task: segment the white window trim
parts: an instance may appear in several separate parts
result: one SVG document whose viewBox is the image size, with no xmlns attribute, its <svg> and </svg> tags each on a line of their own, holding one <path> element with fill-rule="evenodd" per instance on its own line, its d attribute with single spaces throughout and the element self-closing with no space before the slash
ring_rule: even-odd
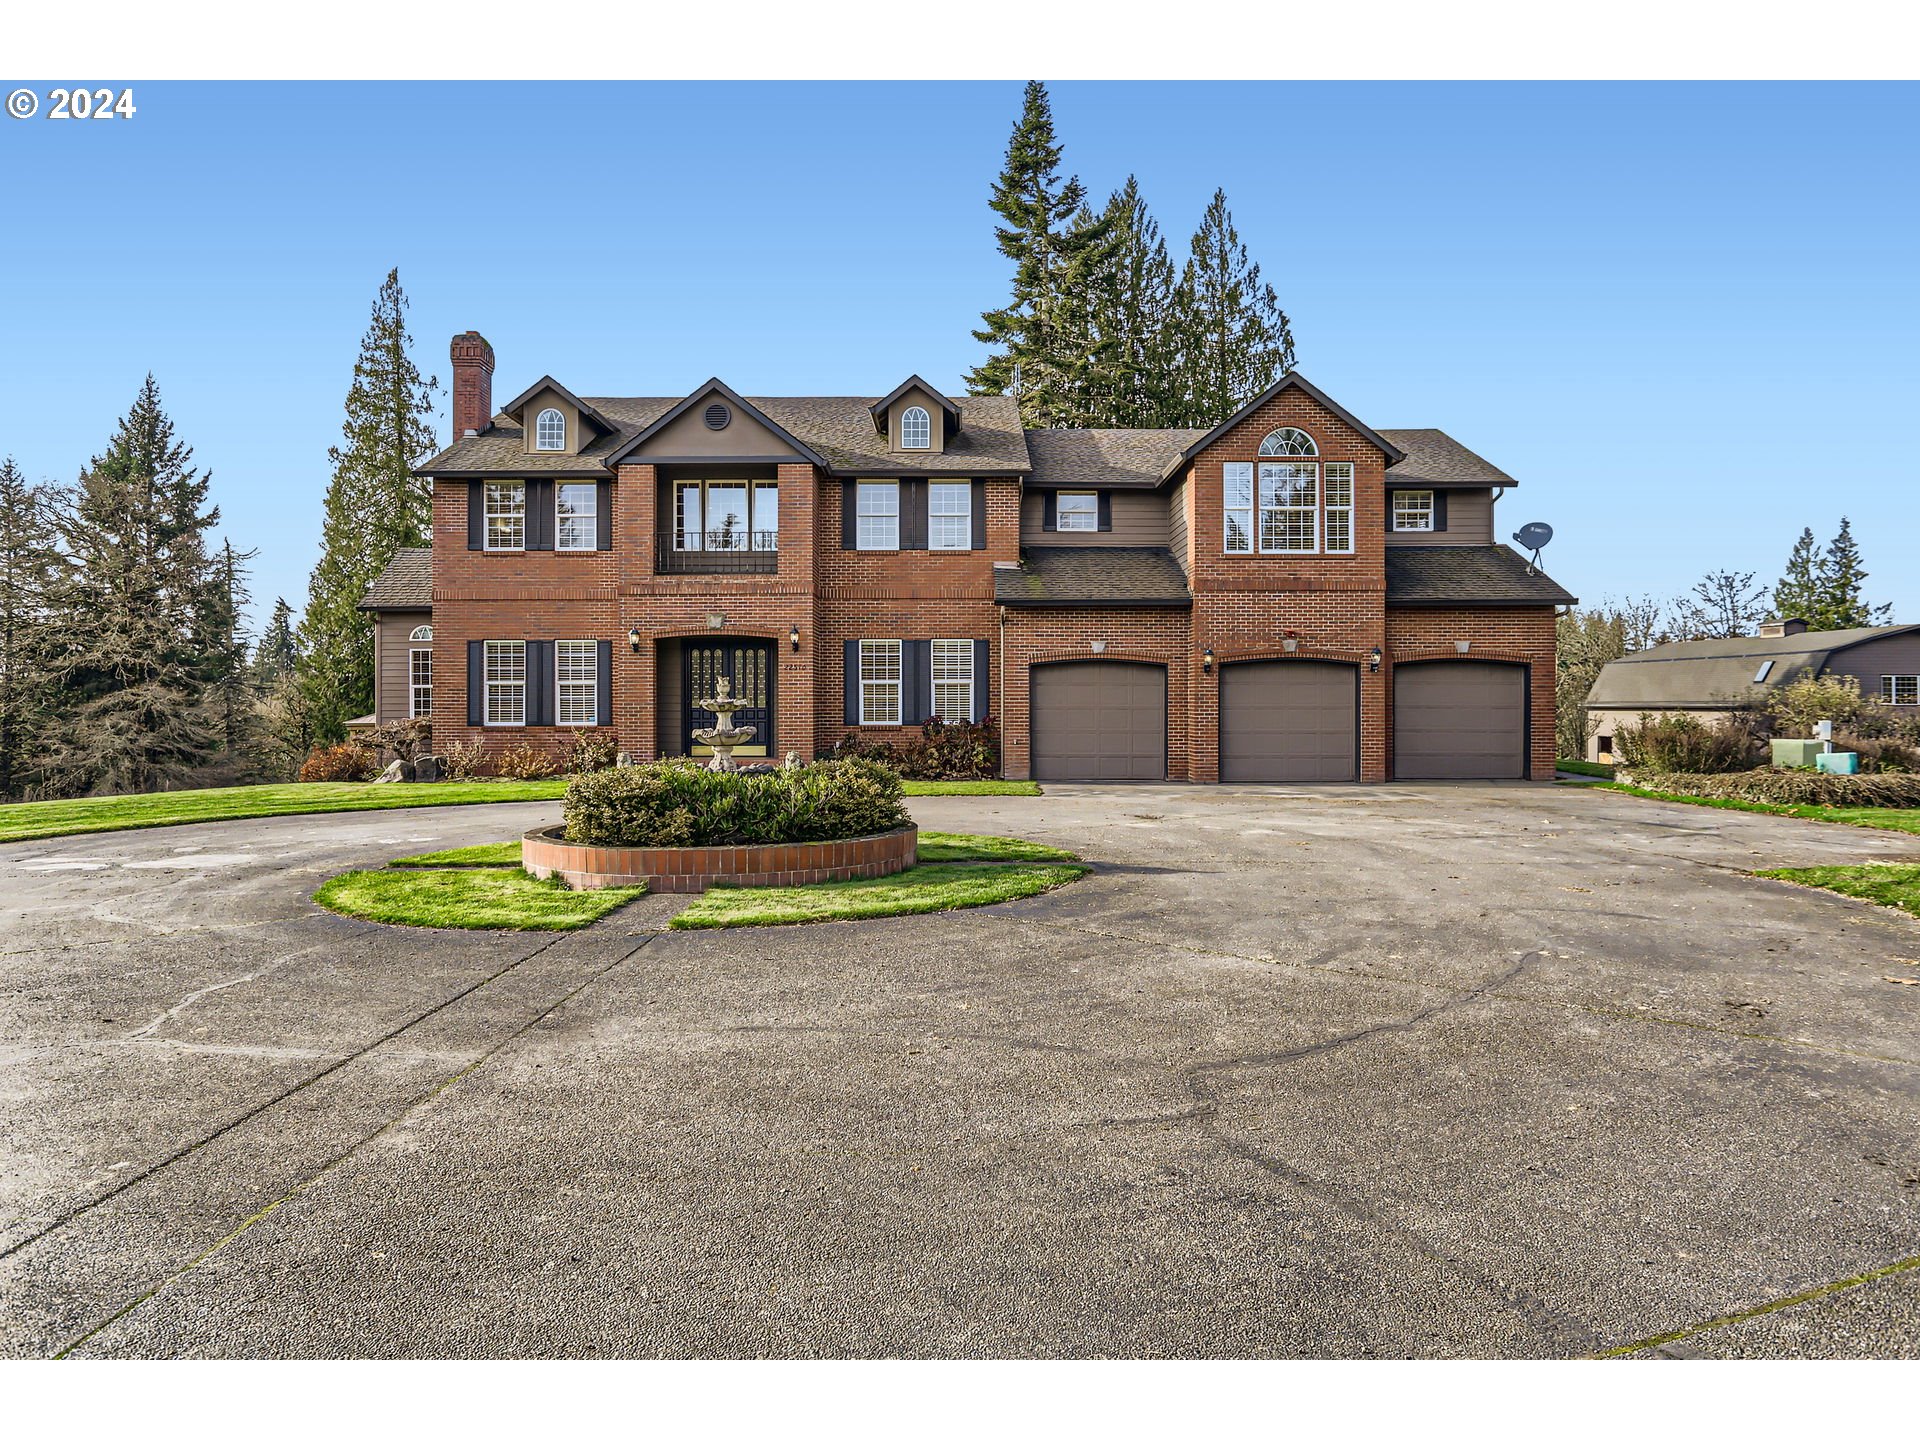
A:
<svg viewBox="0 0 1920 1440">
<path fill-rule="evenodd" d="M 901 412 L 900 423 L 901 448 L 905 450 L 926 450 L 931 448 L 931 421 L 929 412 L 923 407 L 911 406 Z M 909 422 L 918 417 L 917 424 L 924 429 L 924 437 L 917 442 L 909 438 Z"/>
<path fill-rule="evenodd" d="M 1881 692 L 1883 703 L 1898 705 L 1920 705 L 1920 676 L 1910 675 L 1883 675 Z M 1908 691 L 1909 698 L 1905 700 L 1898 699 L 1902 687 Z M 1904 688 L 1900 682 L 1905 682 Z"/>
<path fill-rule="evenodd" d="M 1099 527 L 1099 497 L 1097 491 L 1089 490 L 1062 491 L 1056 493 L 1055 520 L 1056 533 L 1096 533 Z M 1077 517 L 1084 515 L 1087 523 L 1069 525 L 1065 523 L 1068 512 L 1062 503 L 1070 497 L 1091 501 L 1091 509 L 1072 512 Z"/>
<path fill-rule="evenodd" d="M 526 728 L 528 673 L 526 641 L 483 641 L 483 723 L 486 728 Z M 496 646 L 518 646 L 520 657 L 520 677 L 518 681 L 496 681 L 492 679 L 490 661 L 492 648 Z M 503 689 L 518 688 L 520 695 L 520 720 L 494 720 L 494 694 L 496 686 Z"/>
<path fill-rule="evenodd" d="M 575 639 L 554 641 L 554 707 L 555 725 L 566 728 L 582 728 L 598 726 L 599 709 L 598 676 L 598 647 L 596 641 Z M 565 647 L 584 647 L 589 660 L 588 679 L 584 682 L 577 680 L 569 681 L 564 678 L 565 670 L 562 659 Z M 566 719 L 565 691 L 567 685 L 586 689 L 588 720 Z"/>
<path fill-rule="evenodd" d="M 557 408 L 549 407 L 539 412 L 535 426 L 535 450 L 542 452 L 564 452 L 566 448 L 566 424 L 564 414 Z M 559 437 L 552 443 L 548 443 L 547 422 L 550 417 L 559 423 Z"/>
<path fill-rule="evenodd" d="M 556 551 L 578 553 L 596 550 L 600 520 L 598 509 L 598 485 L 593 482 L 560 482 L 554 486 L 554 538 Z M 589 514 L 591 531 L 586 544 L 567 544 L 561 542 L 565 527 L 561 509 L 564 492 L 569 488 L 587 490 L 592 497 L 592 505 Z"/>
<path fill-rule="evenodd" d="M 1222 472 L 1223 526 L 1222 535 L 1223 554 L 1234 556 L 1256 554 L 1257 536 L 1255 526 L 1258 511 L 1257 474 L 1255 465 L 1250 462 L 1225 462 Z M 1245 506 L 1227 505 L 1228 489 L 1234 471 L 1244 471 L 1248 500 Z M 1234 548 L 1231 543 L 1231 520 L 1236 515 L 1245 517 L 1247 547 L 1243 549 Z"/>
<path fill-rule="evenodd" d="M 410 641 L 431 643 L 433 639 L 432 627 L 430 623 L 414 627 L 408 637 Z"/>
<path fill-rule="evenodd" d="M 899 640 L 863 640 L 858 642 L 856 654 L 859 671 L 856 683 L 858 687 L 860 724 L 864 726 L 898 727 L 904 723 L 904 676 L 905 658 L 904 643 Z M 865 662 L 869 646 L 875 647 L 878 654 L 880 647 L 891 647 L 894 660 L 895 677 L 891 680 L 868 680 Z M 867 691 L 870 685 L 879 688 L 891 688 L 894 700 L 893 710 L 896 718 L 890 720 L 868 719 Z"/>
<path fill-rule="evenodd" d="M 1317 459 L 1319 455 L 1317 444 L 1310 434 L 1294 426 L 1281 426 L 1263 438 L 1257 453 L 1261 459 Z M 1298 436 L 1305 441 L 1307 448 L 1303 450 L 1271 448 L 1281 436 Z M 1280 442 L 1287 445 L 1292 442 Z"/>
<path fill-rule="evenodd" d="M 1435 491 L 1428 490 L 1397 490 L 1392 493 L 1390 509 L 1391 530 L 1395 533 L 1430 533 L 1434 531 L 1437 509 Z M 1424 523 L 1402 524 L 1403 514 L 1400 508 L 1403 497 L 1425 496 Z M 1411 515 L 1418 516 L 1420 512 L 1416 511 Z"/>
<path fill-rule="evenodd" d="M 1353 554 L 1356 550 L 1355 516 L 1357 472 L 1352 462 L 1329 462 L 1321 465 L 1320 484 L 1320 499 L 1322 512 L 1321 539 L 1324 553 L 1332 555 Z M 1334 505 L 1329 498 L 1329 471 L 1345 470 L 1346 503 Z M 1332 543 L 1332 517 L 1337 514 L 1345 515 L 1346 543 L 1340 547 Z"/>
<path fill-rule="evenodd" d="M 970 550 L 972 545 L 972 485 L 970 481 L 935 481 L 928 484 L 928 546 L 930 550 L 953 551 Z M 942 491 L 960 491 L 963 506 L 956 512 L 936 512 L 934 507 L 937 495 Z M 941 543 L 938 538 L 939 520 L 959 521 L 960 538 L 957 544 Z"/>
<path fill-rule="evenodd" d="M 855 490 L 856 517 L 855 522 L 856 550 L 880 553 L 899 551 L 900 547 L 900 499 L 901 487 L 897 481 L 858 481 Z M 891 515 L 867 514 L 862 507 L 868 489 L 892 491 Z M 890 544 L 867 544 L 865 536 L 865 521 L 890 519 L 892 523 L 892 539 Z"/>
<path fill-rule="evenodd" d="M 408 653 L 408 719 L 430 718 L 432 713 L 432 648 L 425 646 L 412 646 Z M 416 659 L 422 656 L 426 657 L 428 679 L 423 686 L 417 679 Z M 420 706 L 421 691 L 425 691 L 426 705 L 424 710 Z"/>
<path fill-rule="evenodd" d="M 483 545 L 485 550 L 497 553 L 517 553 L 525 550 L 527 523 L 527 487 L 525 482 L 485 481 L 482 487 L 483 515 Z M 519 498 L 517 512 L 520 523 L 520 543 L 513 545 L 495 545 L 492 521 L 497 517 L 493 507 L 495 491 L 517 491 Z M 514 511 L 499 512 L 499 518 L 512 518 Z"/>
<path fill-rule="evenodd" d="M 1296 458 L 1283 460 L 1267 459 L 1256 468 L 1254 542 L 1256 553 L 1264 555 L 1298 556 L 1323 553 L 1322 506 L 1322 491 L 1320 466 L 1314 461 Z M 1269 465 L 1277 466 L 1303 467 L 1312 471 L 1313 499 L 1309 505 L 1266 505 L 1263 499 L 1264 475 L 1257 472 Z M 1307 512 L 1311 525 L 1310 542 L 1303 546 L 1271 547 L 1264 544 L 1265 531 L 1264 516 L 1269 512 L 1288 513 Z"/>
<path fill-rule="evenodd" d="M 958 720 L 946 720 L 950 724 L 971 723 L 975 710 L 974 640 L 947 638 L 931 640 L 930 645 L 931 693 L 927 698 L 930 714 L 939 716 L 938 699 L 943 686 L 950 688 L 964 686 L 966 697 L 963 712 Z M 959 647 L 962 657 L 963 679 L 941 678 L 941 646 Z"/>
</svg>

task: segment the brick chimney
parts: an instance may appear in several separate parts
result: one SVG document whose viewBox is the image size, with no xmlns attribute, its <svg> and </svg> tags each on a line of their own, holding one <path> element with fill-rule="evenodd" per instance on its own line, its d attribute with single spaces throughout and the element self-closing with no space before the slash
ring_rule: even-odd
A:
<svg viewBox="0 0 1920 1440">
<path fill-rule="evenodd" d="M 492 347 L 477 331 L 470 330 L 452 337 L 450 352 L 453 373 L 452 392 L 452 440 L 484 430 L 490 422 L 493 411 L 491 385 L 495 362 Z"/>
<path fill-rule="evenodd" d="M 1806 633 L 1809 628 L 1807 620 L 1796 617 L 1763 622 L 1759 628 L 1759 638 L 1782 638 Z"/>
</svg>

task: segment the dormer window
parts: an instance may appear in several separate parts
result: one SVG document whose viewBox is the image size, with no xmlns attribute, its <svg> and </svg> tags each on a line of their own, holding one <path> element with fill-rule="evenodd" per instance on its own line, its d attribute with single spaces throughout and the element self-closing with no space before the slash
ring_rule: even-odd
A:
<svg viewBox="0 0 1920 1440">
<path fill-rule="evenodd" d="M 556 408 L 546 408 L 539 413 L 536 423 L 536 449 L 540 451 L 564 451 L 566 447 L 566 426 L 564 414 Z"/>
<path fill-rule="evenodd" d="M 900 421 L 901 445 L 903 449 L 929 449 L 931 444 L 931 425 L 928 410 L 918 406 L 912 406 L 903 411 Z"/>
</svg>

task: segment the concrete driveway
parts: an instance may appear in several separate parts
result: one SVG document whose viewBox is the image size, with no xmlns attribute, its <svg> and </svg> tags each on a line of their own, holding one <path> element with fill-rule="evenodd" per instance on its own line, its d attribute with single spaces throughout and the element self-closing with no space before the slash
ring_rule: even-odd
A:
<svg viewBox="0 0 1920 1440">
<path fill-rule="evenodd" d="M 1920 839 L 1543 786 L 1350 788 L 1059 787 L 1045 798 L 917 800 L 922 825 L 1060 840 L 1099 864 L 1095 876 L 1056 894 L 985 911 L 758 932 L 662 933 L 676 900 L 652 898 L 565 938 L 393 931 L 319 912 L 305 897 L 328 874 L 436 846 L 506 837 L 557 812 L 543 804 L 273 819 L 0 846 L 0 1348 L 12 1355 L 1240 1355 L 1584 1355 L 1686 1332 L 1642 1354 L 1920 1355 L 1920 1204 L 1920 990 L 1881 977 L 1920 974 L 1920 926 L 1897 914 L 1743 877 L 1758 866 L 1920 854 Z M 1761 1315 L 1759 1306 L 1858 1280 Z"/>
</svg>

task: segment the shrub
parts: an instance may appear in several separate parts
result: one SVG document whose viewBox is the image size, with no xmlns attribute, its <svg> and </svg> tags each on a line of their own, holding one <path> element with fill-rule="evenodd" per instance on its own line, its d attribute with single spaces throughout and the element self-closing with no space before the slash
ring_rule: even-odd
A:
<svg viewBox="0 0 1920 1440">
<path fill-rule="evenodd" d="M 999 776 L 1000 752 L 997 724 L 991 717 L 979 722 L 946 722 L 935 717 L 924 722 L 917 737 L 895 744 L 868 738 L 855 731 L 839 740 L 832 753 L 835 758 L 862 758 L 882 763 L 906 778 L 934 780 L 990 779 Z"/>
<path fill-rule="evenodd" d="M 308 756 L 298 772 L 298 780 L 307 783 L 333 783 L 371 780 L 380 770 L 376 753 L 361 743 L 350 741 L 327 747 L 317 748 Z"/>
<path fill-rule="evenodd" d="M 559 772 L 560 763 L 550 751 L 530 741 L 524 741 L 502 751 L 493 759 L 492 772 L 496 777 L 515 780 L 532 780 L 548 778 Z"/>
<path fill-rule="evenodd" d="M 617 744 L 611 731 L 585 728 L 573 730 L 564 768 L 570 774 L 587 774 L 612 768 L 617 760 Z"/>
<path fill-rule="evenodd" d="M 1797 769 L 1767 768 L 1736 774 L 1662 774 L 1649 777 L 1647 787 L 1668 793 L 1699 798 L 1736 799 L 1770 804 L 1900 808 L 1920 807 L 1920 775 L 1904 774 L 1837 775 Z"/>
<path fill-rule="evenodd" d="M 1848 726 L 1857 728 L 1878 703 L 1862 697 L 1858 680 L 1851 676 L 1819 676 L 1804 672 L 1771 693 L 1765 703 L 1767 712 L 1773 719 L 1777 733 L 1785 737 L 1813 738 L 1817 721 L 1832 720 L 1837 728 Z"/>
<path fill-rule="evenodd" d="M 476 741 L 451 741 L 441 753 L 446 779 L 453 781 L 469 781 L 484 777 L 489 773 L 489 762 L 484 746 Z"/>
<path fill-rule="evenodd" d="M 1659 716 L 1643 714 L 1634 723 L 1616 728 L 1614 744 L 1617 763 L 1624 770 L 1654 773 L 1724 773 L 1753 769 L 1763 758 L 1755 721 L 1743 713 L 1711 723 L 1685 713 Z"/>
<path fill-rule="evenodd" d="M 1920 773 L 1920 749 L 1893 737 L 1874 738 L 1856 733 L 1836 732 L 1833 742 L 1837 750 L 1851 751 L 1860 755 L 1860 766 L 1863 773 Z"/>
<path fill-rule="evenodd" d="M 688 758 L 606 770 L 577 778 L 569 784 L 565 798 L 566 838 L 574 843 L 637 846 L 786 843 L 848 839 L 893 830 L 912 823 L 903 806 L 900 777 L 885 765 L 858 758 L 825 761 L 753 774 L 711 772 Z"/>
</svg>

